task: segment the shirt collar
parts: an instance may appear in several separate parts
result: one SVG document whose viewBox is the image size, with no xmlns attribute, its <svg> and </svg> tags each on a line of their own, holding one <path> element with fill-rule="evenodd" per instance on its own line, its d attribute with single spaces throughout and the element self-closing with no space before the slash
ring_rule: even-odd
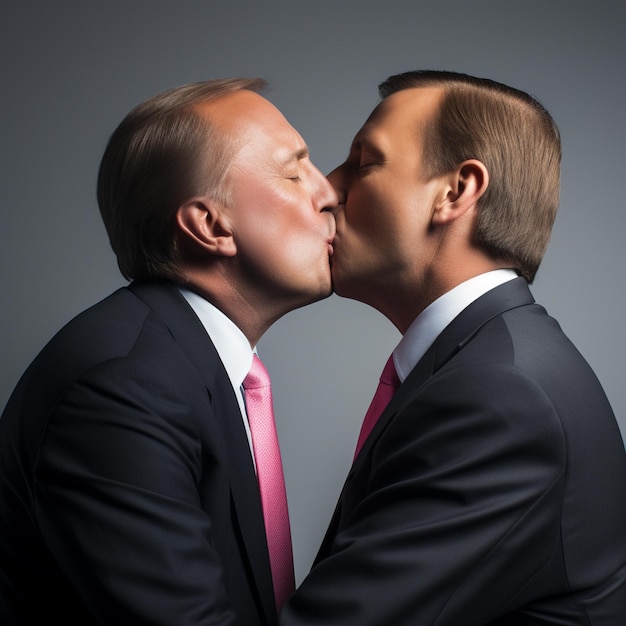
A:
<svg viewBox="0 0 626 626">
<path fill-rule="evenodd" d="M 240 329 L 228 317 L 212 304 L 191 290 L 180 287 L 180 292 L 190 305 L 202 323 L 215 347 L 234 388 L 238 389 L 251 368 L 253 351 L 248 340 Z"/>
<path fill-rule="evenodd" d="M 471 303 L 487 292 L 499 285 L 517 277 L 517 273 L 511 269 L 498 269 L 474 277 L 460 284 L 437 299 L 421 312 L 408 328 L 393 354 L 394 363 L 399 379 L 403 381 L 448 324 Z"/>
</svg>

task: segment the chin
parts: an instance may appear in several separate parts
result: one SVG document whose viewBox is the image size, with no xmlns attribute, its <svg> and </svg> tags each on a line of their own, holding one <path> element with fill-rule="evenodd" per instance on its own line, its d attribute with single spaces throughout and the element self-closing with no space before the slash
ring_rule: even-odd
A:
<svg viewBox="0 0 626 626">
<path fill-rule="evenodd" d="M 314 293 L 310 292 L 306 295 L 302 294 L 296 299 L 293 300 L 291 305 L 289 308 L 290 311 L 298 309 L 307 306 L 325 299 L 329 297 L 333 293 L 332 289 L 328 288 L 323 290 L 324 291 L 319 290 Z"/>
<path fill-rule="evenodd" d="M 347 275 L 342 275 L 338 272 L 333 272 L 332 276 L 333 280 L 333 292 L 341 297 L 361 301 L 367 303 L 363 298 L 363 295 L 369 294 L 371 289 L 371 282 L 368 280 L 360 281 L 354 276 Z"/>
<path fill-rule="evenodd" d="M 329 280 L 327 284 L 324 285 L 322 289 L 320 289 L 315 300 L 320 300 L 328 298 L 333 292 L 333 286 L 331 281 Z"/>
<path fill-rule="evenodd" d="M 332 291 L 340 296 L 344 296 L 344 285 L 342 281 L 340 273 L 336 270 L 333 265 L 333 271 L 331 272 L 332 280 Z"/>
<path fill-rule="evenodd" d="M 333 287 L 330 275 L 329 275 L 323 279 L 319 281 L 314 285 L 309 285 L 310 288 L 303 291 L 302 293 L 304 302 L 302 306 L 327 298 L 333 293 Z"/>
</svg>

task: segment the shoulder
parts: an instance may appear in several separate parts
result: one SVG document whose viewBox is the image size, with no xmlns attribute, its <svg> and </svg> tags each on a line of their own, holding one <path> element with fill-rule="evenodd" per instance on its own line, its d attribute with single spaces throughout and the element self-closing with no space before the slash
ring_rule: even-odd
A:
<svg viewBox="0 0 626 626">
<path fill-rule="evenodd" d="M 553 400 L 539 381 L 511 362 L 486 358 L 482 361 L 462 362 L 452 360 L 426 381 L 422 386 L 411 391 L 392 421 L 391 429 L 402 431 L 397 435 L 406 441 L 422 438 L 421 452 L 427 452 L 436 439 L 441 449 L 458 448 L 459 453 L 466 454 L 470 448 L 488 455 L 498 446 L 514 448 L 519 454 L 532 450 L 565 460 L 565 438 L 560 416 Z"/>
<path fill-rule="evenodd" d="M 182 349 L 157 311 L 125 286 L 82 312 L 66 324 L 46 345 L 23 375 L 13 395 L 12 410 L 40 415 L 51 410 L 73 389 L 81 385 L 93 389 L 92 399 L 110 397 L 124 393 L 141 394 L 147 402 L 152 399 L 156 402 L 161 395 L 178 391 L 178 396 L 201 388 L 201 381 L 188 356 Z M 181 306 L 184 315 L 184 302 Z"/>
</svg>

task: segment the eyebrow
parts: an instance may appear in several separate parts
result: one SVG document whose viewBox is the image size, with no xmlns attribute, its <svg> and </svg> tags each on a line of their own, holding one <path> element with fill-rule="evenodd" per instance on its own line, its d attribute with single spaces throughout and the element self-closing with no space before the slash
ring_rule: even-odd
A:
<svg viewBox="0 0 626 626">
<path fill-rule="evenodd" d="M 355 150 L 360 151 L 367 150 L 379 152 L 381 151 L 380 147 L 377 145 L 371 137 L 371 132 L 365 131 L 356 135 L 351 145 L 350 150 L 351 152 Z"/>
<path fill-rule="evenodd" d="M 308 157 L 309 155 L 309 150 L 308 146 L 304 146 L 291 155 L 297 160 L 300 160 Z"/>
<path fill-rule="evenodd" d="M 285 158 L 280 160 L 281 164 L 286 165 L 293 161 L 298 161 L 308 157 L 309 155 L 309 149 L 307 145 L 301 148 L 288 154 Z"/>
</svg>

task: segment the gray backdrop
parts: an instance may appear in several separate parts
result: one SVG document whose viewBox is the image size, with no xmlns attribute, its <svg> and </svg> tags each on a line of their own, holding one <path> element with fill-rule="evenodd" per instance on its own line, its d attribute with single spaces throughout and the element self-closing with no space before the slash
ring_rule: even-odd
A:
<svg viewBox="0 0 626 626">
<path fill-rule="evenodd" d="M 0 66 L 2 70 L 2 106 L 1 347 L 0 407 L 4 405 L 20 374 L 49 337 L 73 315 L 123 284 L 98 215 L 94 194 L 97 166 L 109 134 L 133 105 L 163 89 L 188 82 L 232 75 L 263 76 L 273 84 L 268 96 L 307 139 L 317 166 L 326 173 L 345 157 L 351 139 L 377 101 L 376 85 L 390 74 L 416 68 L 451 69 L 493 78 L 534 93 L 552 112 L 562 131 L 564 151 L 562 203 L 552 242 L 532 291 L 559 321 L 596 370 L 626 433 L 626 388 L 620 358 L 625 351 L 623 277 L 626 255 L 623 243 L 626 219 L 621 187 L 624 178 L 626 29 L 622 2 L 523 1 L 319 1 L 83 1 L 32 2 L 4 2 L 0 11 Z M 285 316 L 264 338 L 259 348 L 272 374 L 289 493 L 298 579 L 308 570 L 350 463 L 358 430 L 384 361 L 400 335 L 373 309 L 335 297 Z"/>
</svg>

